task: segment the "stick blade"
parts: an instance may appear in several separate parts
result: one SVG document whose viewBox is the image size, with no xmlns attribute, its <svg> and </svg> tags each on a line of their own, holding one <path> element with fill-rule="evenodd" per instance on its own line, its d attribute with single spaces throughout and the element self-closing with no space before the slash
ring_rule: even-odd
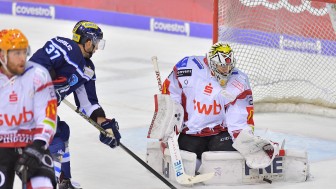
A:
<svg viewBox="0 0 336 189">
<path fill-rule="evenodd" d="M 203 182 L 211 179 L 212 177 L 213 179 L 214 173 L 204 173 L 206 174 L 195 175 L 197 176 L 192 176 L 184 174 L 180 176 L 177 178 L 177 182 L 182 185 L 191 185 L 197 183 Z"/>
</svg>

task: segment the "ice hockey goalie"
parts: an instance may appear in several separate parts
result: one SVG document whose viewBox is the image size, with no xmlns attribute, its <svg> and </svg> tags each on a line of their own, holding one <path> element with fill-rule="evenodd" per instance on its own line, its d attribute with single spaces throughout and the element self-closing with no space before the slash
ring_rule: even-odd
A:
<svg viewBox="0 0 336 189">
<path fill-rule="evenodd" d="M 280 149 L 275 149 L 276 153 L 273 157 L 260 155 L 260 153 L 265 154 L 264 151 L 253 150 L 251 146 L 247 149 L 240 149 L 242 152 L 234 151 L 211 151 L 202 153 L 201 163 L 197 158 L 196 154 L 188 151 L 180 150 L 183 165 L 185 174 L 193 176 L 201 174 L 214 173 L 214 176 L 209 179 L 201 182 L 206 185 L 229 185 L 252 184 L 267 182 L 272 183 L 273 181 L 280 182 L 305 182 L 309 177 L 309 165 L 306 151 L 294 149 L 285 149 L 279 144 L 274 147 Z M 171 154 L 167 143 L 167 138 L 181 129 L 183 116 L 183 109 L 176 103 L 170 100 L 169 95 L 156 94 L 155 97 L 155 113 L 148 134 L 147 153 L 146 160 L 148 164 L 165 177 L 172 182 L 176 182 L 176 178 L 174 175 L 174 167 L 171 158 Z M 233 146 L 239 148 L 240 144 L 252 139 L 256 145 L 262 145 L 266 142 L 275 143 L 273 142 L 256 136 L 252 136 L 247 133 L 241 132 L 240 134 L 241 138 L 238 137 Z M 258 164 L 262 168 L 250 168 Z M 260 158 L 260 162 L 252 163 Z"/>
</svg>

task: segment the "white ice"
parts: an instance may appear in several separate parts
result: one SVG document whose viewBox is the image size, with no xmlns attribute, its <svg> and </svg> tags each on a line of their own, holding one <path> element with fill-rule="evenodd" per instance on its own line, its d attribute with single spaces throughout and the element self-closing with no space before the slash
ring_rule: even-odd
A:
<svg viewBox="0 0 336 189">
<path fill-rule="evenodd" d="M 158 92 L 157 83 L 150 59 L 154 55 L 158 56 L 159 63 L 162 79 L 168 76 L 174 64 L 185 56 L 192 55 L 204 55 L 212 43 L 210 39 L 193 38 L 139 30 L 135 30 L 101 25 L 107 42 L 104 50 L 94 54 L 93 59 L 96 66 L 97 82 L 97 91 L 101 104 L 109 118 L 116 118 L 119 123 L 122 136 L 122 143 L 144 160 L 145 160 L 147 129 L 152 119 L 154 108 L 153 95 Z M 148 171 L 121 148 L 111 149 L 98 140 L 98 131 L 65 105 L 60 105 L 59 112 L 62 119 L 67 121 L 71 128 L 71 135 L 70 142 L 72 173 L 73 179 L 79 182 L 86 189 L 119 189 L 126 188 L 149 189 L 169 188 Z M 192 188 L 225 188 L 246 189 L 251 188 L 300 189 L 321 188 L 325 189 L 336 188 L 336 119 L 301 114 L 279 113 L 255 113 L 255 120 L 256 128 L 260 130 L 268 128 L 273 132 L 275 136 L 285 137 L 287 145 L 293 148 L 306 149 L 311 163 L 311 173 L 314 177 L 311 181 L 300 183 L 285 183 L 281 182 L 270 184 L 265 184 L 237 186 L 196 186 Z M 6 15 L 0 15 L 0 29 L 7 28 L 19 28 L 25 33 L 30 41 L 33 52 L 51 38 L 57 36 L 71 37 L 71 32 L 75 22 L 25 17 L 17 17 Z M 21 181 L 16 177 L 15 188 L 20 188 Z M 179 188 L 187 188 L 179 186 L 175 185 Z"/>
</svg>

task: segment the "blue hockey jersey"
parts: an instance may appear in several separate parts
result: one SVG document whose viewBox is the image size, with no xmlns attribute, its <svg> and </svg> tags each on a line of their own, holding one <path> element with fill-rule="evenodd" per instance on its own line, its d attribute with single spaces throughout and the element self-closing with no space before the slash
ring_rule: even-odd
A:
<svg viewBox="0 0 336 189">
<path fill-rule="evenodd" d="M 58 96 L 59 100 L 60 101 L 67 96 L 72 93 L 74 93 L 75 100 L 76 104 L 82 112 L 90 116 L 92 112 L 100 107 L 96 93 L 95 81 L 96 79 L 95 72 L 95 68 L 93 62 L 89 59 L 84 57 L 77 43 L 70 39 L 62 37 L 55 37 L 45 43 L 45 45 L 34 53 L 29 60 L 35 62 L 41 65 L 48 69 L 49 71 L 54 73 L 53 79 L 60 77 L 65 77 L 67 80 L 67 84 L 70 86 L 61 90 L 59 90 L 62 96 Z M 55 86 L 56 91 L 58 86 Z"/>
</svg>

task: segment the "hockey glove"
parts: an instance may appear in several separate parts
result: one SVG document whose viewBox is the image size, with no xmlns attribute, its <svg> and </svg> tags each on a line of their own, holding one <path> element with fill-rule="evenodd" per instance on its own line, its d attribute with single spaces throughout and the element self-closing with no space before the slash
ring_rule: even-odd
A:
<svg viewBox="0 0 336 189">
<path fill-rule="evenodd" d="M 59 105 L 62 100 L 66 97 L 66 93 L 70 88 L 70 86 L 69 85 L 66 77 L 60 76 L 62 77 L 58 77 L 54 80 L 53 81 L 54 86 L 57 97 L 58 105 Z"/>
<path fill-rule="evenodd" d="M 114 120 L 116 119 L 111 119 L 113 120 L 108 120 L 102 123 L 101 126 L 107 133 L 106 135 L 102 133 L 100 133 L 100 141 L 105 144 L 111 147 L 112 148 L 116 148 L 114 147 L 119 146 L 120 142 L 121 136 L 119 132 L 119 126 L 117 121 Z M 113 136 L 112 134 L 113 132 Z"/>
<path fill-rule="evenodd" d="M 46 175 L 54 175 L 53 166 L 53 162 L 52 158 L 48 152 L 48 151 L 43 148 L 45 144 L 45 142 L 40 140 L 35 140 L 32 144 L 24 148 L 22 154 L 19 158 L 16 165 L 16 171 L 18 175 L 22 175 L 21 174 L 24 169 L 24 167 L 28 168 L 28 177 L 35 175 L 36 171 L 41 172 L 41 169 L 45 171 Z"/>
</svg>

